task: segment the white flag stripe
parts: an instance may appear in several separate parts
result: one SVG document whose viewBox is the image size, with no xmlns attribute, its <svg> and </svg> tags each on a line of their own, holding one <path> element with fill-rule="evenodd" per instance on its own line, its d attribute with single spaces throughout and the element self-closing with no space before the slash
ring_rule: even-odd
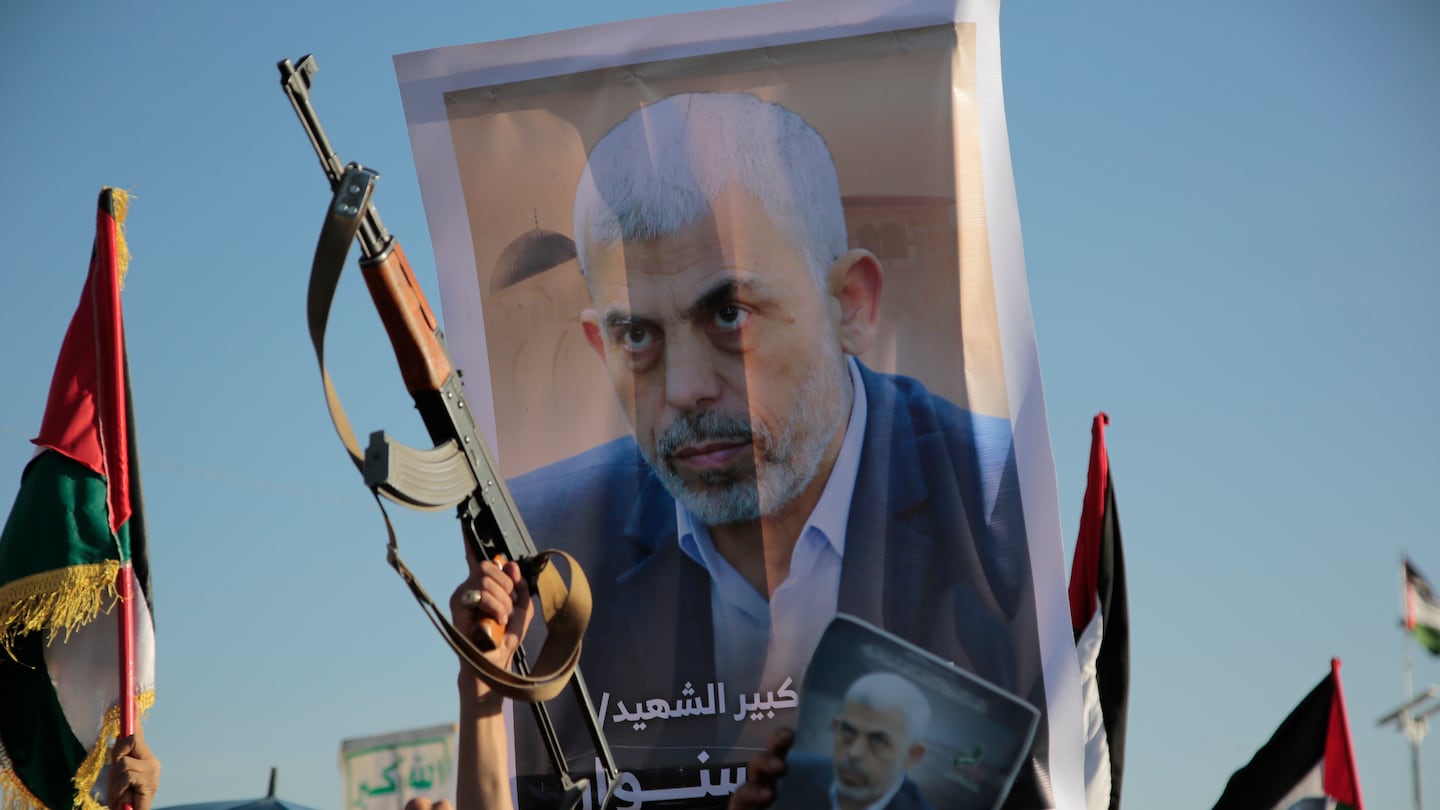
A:
<svg viewBox="0 0 1440 810">
<path fill-rule="evenodd" d="M 1272 807 L 1272 810 L 1298 810 L 1317 810 L 1333 807 L 1334 803 L 1325 797 L 1323 786 L 1323 772 L 1324 762 L 1323 757 L 1288 794 Z"/>
<path fill-rule="evenodd" d="M 1108 740 L 1103 720 L 1103 714 L 1099 699 L 1096 669 L 1103 633 L 1103 618 L 1098 600 L 1095 613 L 1075 645 L 1080 669 L 1083 706 L 1084 740 L 1084 773 L 1087 810 L 1106 810 L 1110 804 L 1112 788 Z"/>
<path fill-rule="evenodd" d="M 1440 629 L 1440 606 L 1429 602 L 1422 598 L 1420 594 L 1412 589 L 1411 593 L 1415 622 L 1418 624 Z"/>
<path fill-rule="evenodd" d="M 72 733 L 88 750 L 100 735 L 106 711 L 119 701 L 119 609 L 100 614 L 94 621 L 70 633 L 68 639 L 58 638 L 44 649 L 46 668 Z M 133 569 L 128 566 L 124 569 L 132 581 L 132 592 L 137 596 L 132 602 L 135 631 L 135 678 L 137 695 L 154 689 L 155 640 L 152 621 Z"/>
</svg>

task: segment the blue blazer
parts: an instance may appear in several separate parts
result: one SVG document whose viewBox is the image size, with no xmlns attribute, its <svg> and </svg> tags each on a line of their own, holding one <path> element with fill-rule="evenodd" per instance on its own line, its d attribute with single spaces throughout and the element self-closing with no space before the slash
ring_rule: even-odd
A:
<svg viewBox="0 0 1440 810">
<path fill-rule="evenodd" d="M 834 777 L 833 763 L 828 757 L 793 751 L 787 758 L 786 772 L 780 783 L 775 807 L 779 810 L 827 810 L 830 806 L 830 792 Z M 908 775 L 903 778 L 900 788 L 885 806 L 883 810 L 933 810 L 932 806 L 921 793 L 914 781 Z"/>
<path fill-rule="evenodd" d="M 933 394 L 913 378 L 876 373 L 861 365 L 869 413 L 847 529 L 838 608 L 883 628 L 1025 698 L 1044 712 L 1045 700 L 1029 561 L 1010 421 L 968 412 Z M 582 564 L 593 590 L 594 610 L 584 643 L 580 667 L 596 705 L 639 695 L 672 699 L 687 682 L 704 694 L 715 673 L 708 573 L 679 549 L 674 501 L 627 436 L 511 480 L 509 486 L 537 547 L 566 549 Z M 604 722 L 622 769 L 695 767 L 703 748 L 693 744 L 701 717 L 650 723 L 643 731 Z M 593 766 L 593 749 L 568 698 L 549 703 L 573 767 L 587 773 Z M 741 741 L 735 720 L 718 716 L 700 738 L 719 740 L 703 756 L 742 765 L 749 751 L 715 751 L 731 741 L 747 747 L 763 744 L 765 730 L 748 725 Z M 1029 796 L 1028 807 L 1042 806 L 1049 781 L 1039 770 L 1047 744 L 1043 719 L 1036 734 L 1031 765 L 1021 771 L 1011 797 Z M 532 724 L 517 712 L 517 763 L 520 774 L 550 771 Z M 525 641 L 534 654 L 545 633 L 538 625 Z M 1027 771 L 1033 774 L 1036 792 L 1026 791 Z"/>
</svg>

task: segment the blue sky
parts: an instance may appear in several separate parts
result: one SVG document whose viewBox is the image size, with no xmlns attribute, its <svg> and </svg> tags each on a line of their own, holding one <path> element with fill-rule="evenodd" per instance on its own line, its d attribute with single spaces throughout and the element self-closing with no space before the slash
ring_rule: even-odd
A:
<svg viewBox="0 0 1440 810">
<path fill-rule="evenodd" d="M 1133 683 L 1125 789 L 1128 807 L 1205 807 L 1339 655 L 1367 804 L 1409 806 L 1408 752 L 1398 734 L 1373 722 L 1402 698 L 1398 563 L 1402 549 L 1440 582 L 1439 488 L 1440 248 L 1440 8 L 1430 1 L 1041 4 L 1010 1 L 1000 13 L 1007 117 L 1068 558 L 1078 520 L 1092 415 L 1104 409 L 1131 579 Z M 384 529 L 329 427 L 303 317 L 304 283 L 328 191 L 277 83 L 277 60 L 317 54 L 316 103 L 342 156 L 380 169 L 379 209 L 406 249 L 432 302 L 439 291 L 391 58 L 392 54 L 725 4 L 720 2 L 534 2 L 502 8 L 472 3 L 178 3 L 116 5 L 9 3 L 0 8 L 0 178 L 0 230 L 8 249 L 0 283 L 0 492 L 8 505 L 37 429 L 56 353 L 84 277 L 100 185 L 130 189 L 133 262 L 125 302 L 152 543 L 161 692 L 146 729 L 166 765 L 161 805 L 261 795 L 270 765 L 280 765 L 280 794 L 320 809 L 341 805 L 338 753 L 341 739 L 448 721 L 454 714 L 453 662 L 384 562 Z M 359 430 L 383 427 L 414 445 L 423 437 L 361 284 L 351 276 L 335 304 L 331 366 Z M 458 576 L 459 540 L 445 517 L 397 515 L 408 560 L 442 594 Z M 1422 752 L 1429 791 L 1440 791 L 1440 736 Z M 1416 683 L 1440 682 L 1440 661 L 1416 658 Z"/>
</svg>

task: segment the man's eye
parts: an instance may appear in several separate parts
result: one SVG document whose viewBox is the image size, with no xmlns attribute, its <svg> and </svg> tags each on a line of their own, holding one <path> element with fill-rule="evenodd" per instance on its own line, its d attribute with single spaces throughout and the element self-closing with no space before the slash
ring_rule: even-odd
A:
<svg viewBox="0 0 1440 810">
<path fill-rule="evenodd" d="M 713 317 L 715 325 L 724 330 L 733 331 L 740 329 L 749 317 L 749 312 L 734 304 L 719 306 L 715 311 Z"/>
<path fill-rule="evenodd" d="M 632 352 L 644 350 L 653 342 L 654 337 L 650 329 L 638 325 L 627 328 L 623 334 L 623 342 L 626 350 Z"/>
</svg>

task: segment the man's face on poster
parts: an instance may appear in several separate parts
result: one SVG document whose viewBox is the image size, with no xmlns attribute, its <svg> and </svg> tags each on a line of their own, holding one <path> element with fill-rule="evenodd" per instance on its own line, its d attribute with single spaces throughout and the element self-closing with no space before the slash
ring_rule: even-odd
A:
<svg viewBox="0 0 1440 810">
<path fill-rule="evenodd" d="M 593 307 L 582 315 L 587 340 L 603 359 L 643 455 L 672 494 L 696 515 L 711 525 L 756 519 L 788 504 L 811 482 L 824 457 L 837 449 L 848 417 L 849 391 L 843 304 L 828 281 L 822 289 L 806 253 L 785 236 L 748 192 L 732 188 L 712 202 L 710 214 L 670 235 L 647 240 L 591 245 L 587 270 Z"/>
<path fill-rule="evenodd" d="M 924 757 L 924 746 L 915 741 L 902 708 L 877 709 L 852 701 L 847 701 L 832 723 L 834 738 L 833 762 L 835 775 L 834 787 L 838 797 L 863 805 L 877 801 L 900 780 L 904 772 Z"/>
</svg>

